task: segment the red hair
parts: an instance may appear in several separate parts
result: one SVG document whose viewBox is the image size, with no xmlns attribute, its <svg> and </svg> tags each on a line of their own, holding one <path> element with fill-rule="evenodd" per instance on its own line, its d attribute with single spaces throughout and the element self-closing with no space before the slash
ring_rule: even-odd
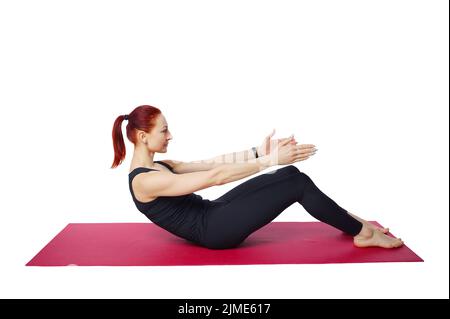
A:
<svg viewBox="0 0 450 319">
<path fill-rule="evenodd" d="M 136 146 L 137 141 L 136 132 L 139 130 L 149 133 L 155 125 L 155 119 L 162 112 L 158 108 L 148 105 L 142 105 L 135 108 L 128 116 L 128 123 L 126 127 L 127 138 Z M 124 159 L 126 154 L 126 150 L 122 133 L 121 125 L 126 115 L 119 115 L 114 122 L 112 133 L 112 137 L 114 150 L 114 160 L 111 168 L 114 168 L 121 164 Z"/>
</svg>

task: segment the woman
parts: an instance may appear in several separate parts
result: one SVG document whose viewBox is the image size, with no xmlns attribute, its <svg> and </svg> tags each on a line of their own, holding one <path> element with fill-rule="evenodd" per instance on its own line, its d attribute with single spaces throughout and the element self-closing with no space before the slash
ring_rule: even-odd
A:
<svg viewBox="0 0 450 319">
<path fill-rule="evenodd" d="M 403 244 L 402 240 L 385 235 L 389 229 L 379 228 L 341 208 L 318 188 L 309 177 L 292 164 L 284 167 L 255 177 L 244 182 L 215 200 L 204 199 L 193 192 L 210 187 L 221 185 L 247 177 L 275 165 L 285 165 L 305 160 L 314 155 L 316 150 L 314 145 L 297 145 L 293 137 L 272 141 L 270 134 L 259 148 L 254 147 L 250 150 L 224 155 L 203 161 L 191 162 L 183 162 L 172 160 L 154 161 L 154 153 L 166 153 L 169 142 L 172 138 L 165 118 L 158 108 L 146 104 L 138 107 L 128 115 L 121 115 L 115 120 L 112 133 L 115 156 L 112 168 L 118 167 L 125 157 L 126 151 L 121 129 L 122 121 L 129 120 L 126 129 L 127 137 L 135 146 L 129 174 L 129 189 L 137 208 L 154 223 L 175 235 L 202 246 L 212 249 L 223 249 L 236 247 L 252 233 L 269 223 L 288 207 L 296 202 L 300 203 L 312 216 L 352 236 L 354 245 L 358 247 L 377 246 L 387 248 L 399 247 Z M 222 159 L 232 155 L 239 160 L 231 162 Z"/>
</svg>

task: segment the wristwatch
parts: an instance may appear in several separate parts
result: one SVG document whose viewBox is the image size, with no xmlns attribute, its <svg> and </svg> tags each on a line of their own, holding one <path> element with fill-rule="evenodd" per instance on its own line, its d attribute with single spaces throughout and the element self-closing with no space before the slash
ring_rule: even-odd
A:
<svg viewBox="0 0 450 319">
<path fill-rule="evenodd" d="M 257 151 L 256 147 L 252 147 L 252 149 L 255 155 L 255 158 L 258 158 L 259 157 Z"/>
</svg>

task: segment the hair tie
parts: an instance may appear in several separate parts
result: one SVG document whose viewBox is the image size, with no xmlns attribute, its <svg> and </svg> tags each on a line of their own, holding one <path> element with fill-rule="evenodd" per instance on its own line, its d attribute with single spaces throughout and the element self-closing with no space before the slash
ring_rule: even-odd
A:
<svg viewBox="0 0 450 319">
<path fill-rule="evenodd" d="M 128 115 L 124 115 L 124 120 L 128 120 Z"/>
</svg>

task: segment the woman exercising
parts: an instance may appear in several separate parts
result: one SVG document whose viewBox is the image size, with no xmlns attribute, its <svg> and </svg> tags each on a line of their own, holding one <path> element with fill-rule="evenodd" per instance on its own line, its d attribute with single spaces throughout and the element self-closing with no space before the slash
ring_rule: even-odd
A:
<svg viewBox="0 0 450 319">
<path fill-rule="evenodd" d="M 150 220 L 160 227 L 179 237 L 183 238 L 198 245 L 212 249 L 234 248 L 240 244 L 251 234 L 269 223 L 295 202 L 300 203 L 313 217 L 338 229 L 352 236 L 354 245 L 358 247 L 377 246 L 387 248 L 401 247 L 403 240 L 386 235 L 388 229 L 378 227 L 346 211 L 321 191 L 307 175 L 291 164 L 308 159 L 316 152 L 315 145 L 307 144 L 298 145 L 293 137 L 271 140 L 274 132 L 265 138 L 261 146 L 235 153 L 226 154 L 206 160 L 191 162 L 184 162 L 172 160 L 154 161 L 154 153 L 166 153 L 171 136 L 166 119 L 158 108 L 148 105 L 143 105 L 136 108 L 128 115 L 121 115 L 115 120 L 112 133 L 115 156 L 111 169 L 122 163 L 126 153 L 121 127 L 123 121 L 128 120 L 126 131 L 127 137 L 135 146 L 129 174 L 129 188 L 136 207 Z M 204 199 L 194 192 L 210 187 L 226 184 L 252 175 L 275 165 L 288 165 L 252 178 L 237 186 L 215 200 Z"/>
</svg>

